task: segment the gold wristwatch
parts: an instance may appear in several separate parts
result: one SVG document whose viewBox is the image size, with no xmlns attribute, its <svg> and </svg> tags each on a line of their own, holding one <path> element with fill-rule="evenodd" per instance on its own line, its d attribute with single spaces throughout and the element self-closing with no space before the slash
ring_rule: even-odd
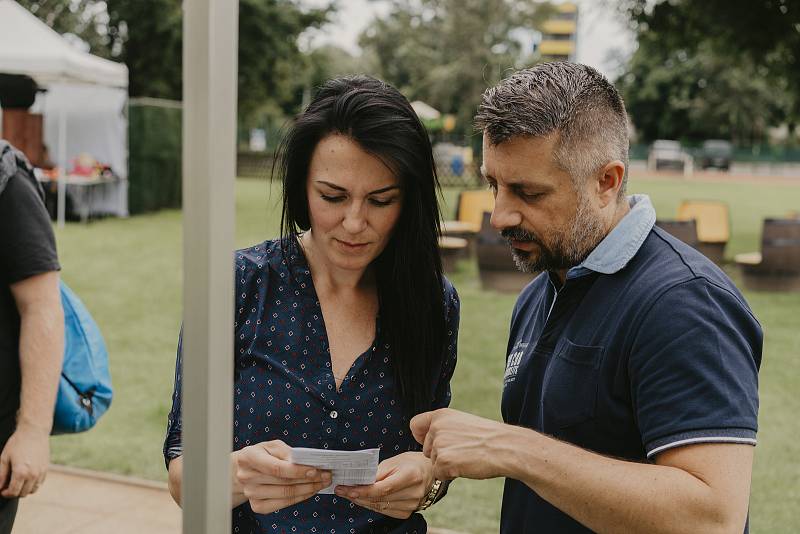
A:
<svg viewBox="0 0 800 534">
<path fill-rule="evenodd" d="M 438 495 L 442 487 L 443 482 L 441 480 L 435 479 L 432 485 L 430 490 L 419 507 L 418 511 L 424 510 L 431 506 L 435 502 Z"/>
</svg>

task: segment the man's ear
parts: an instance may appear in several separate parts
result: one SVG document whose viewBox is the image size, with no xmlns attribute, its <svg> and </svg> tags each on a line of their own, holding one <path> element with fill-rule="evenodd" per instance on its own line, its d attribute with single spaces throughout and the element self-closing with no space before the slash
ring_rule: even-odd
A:
<svg viewBox="0 0 800 534">
<path fill-rule="evenodd" d="M 614 160 L 605 165 L 600 172 L 597 178 L 597 191 L 598 199 L 601 208 L 605 208 L 609 204 L 617 201 L 619 192 L 623 186 L 625 174 L 625 166 L 620 160 Z"/>
</svg>

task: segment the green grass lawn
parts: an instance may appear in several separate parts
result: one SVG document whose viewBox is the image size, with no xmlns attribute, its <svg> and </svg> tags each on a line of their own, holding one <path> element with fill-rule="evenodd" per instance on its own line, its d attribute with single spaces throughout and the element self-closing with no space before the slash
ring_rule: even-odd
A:
<svg viewBox="0 0 800 534">
<path fill-rule="evenodd" d="M 161 449 L 172 388 L 175 346 L 180 323 L 181 272 L 181 219 L 179 211 L 166 211 L 124 220 L 106 219 L 86 225 L 72 224 L 56 232 L 64 279 L 83 299 L 104 332 L 110 353 L 115 392 L 114 405 L 94 430 L 82 435 L 58 436 L 52 440 L 53 462 L 161 480 L 166 479 Z M 800 531 L 800 516 L 797 509 L 800 498 L 800 452 L 796 418 L 800 410 L 800 338 L 799 320 L 800 294 L 745 293 L 766 333 L 762 370 L 760 427 L 751 501 L 751 532 L 792 533 Z M 475 266 L 465 261 L 451 278 L 462 298 L 459 362 L 453 381 L 453 407 L 498 419 L 500 390 L 509 320 L 515 297 L 480 290 Z M 758 249 L 761 218 L 800 208 L 800 186 L 709 183 L 641 180 L 631 182 L 630 191 L 650 193 L 660 217 L 671 218 L 683 198 L 724 199 L 731 207 L 732 237 L 726 255 Z M 431 524 L 472 533 L 497 532 L 502 481 L 458 481 L 451 486 L 449 497 L 426 513 Z M 243 247 L 277 235 L 279 190 L 265 181 L 238 180 L 236 247 Z M 445 200 L 452 208 L 456 190 L 445 190 Z M 728 269 L 734 280 L 739 281 L 734 269 Z"/>
</svg>

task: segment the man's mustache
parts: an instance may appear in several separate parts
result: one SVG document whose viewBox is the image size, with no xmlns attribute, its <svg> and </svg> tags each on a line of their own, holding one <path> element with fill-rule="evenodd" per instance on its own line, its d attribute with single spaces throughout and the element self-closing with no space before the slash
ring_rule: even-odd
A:
<svg viewBox="0 0 800 534">
<path fill-rule="evenodd" d="M 518 225 L 517 227 L 507 228 L 501 231 L 501 236 L 506 239 L 509 243 L 512 241 L 529 242 L 533 242 L 539 245 L 542 245 L 541 241 L 535 237 L 536 236 L 520 227 Z"/>
</svg>

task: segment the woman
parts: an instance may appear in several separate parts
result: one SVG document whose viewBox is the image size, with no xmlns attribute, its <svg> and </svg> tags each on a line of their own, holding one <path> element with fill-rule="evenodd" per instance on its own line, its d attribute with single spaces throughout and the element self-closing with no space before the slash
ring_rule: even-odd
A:
<svg viewBox="0 0 800 534">
<path fill-rule="evenodd" d="M 449 405 L 449 382 L 455 366 L 459 303 L 455 290 L 442 275 L 437 243 L 439 231 L 438 184 L 428 135 L 406 99 L 392 87 L 371 77 L 357 76 L 328 81 L 294 123 L 278 153 L 283 180 L 282 238 L 236 252 L 234 430 L 232 461 L 234 532 L 426 532 L 425 520 L 415 511 L 440 497 L 445 486 L 433 478 L 431 465 L 407 426 L 412 415 Z M 353 450 L 381 447 L 377 481 L 371 486 L 337 487 L 334 495 L 316 494 L 331 483 L 330 473 L 290 463 L 289 447 Z M 175 389 L 164 450 L 173 497 L 179 502 L 181 473 L 181 353 L 179 344 Z"/>
</svg>

